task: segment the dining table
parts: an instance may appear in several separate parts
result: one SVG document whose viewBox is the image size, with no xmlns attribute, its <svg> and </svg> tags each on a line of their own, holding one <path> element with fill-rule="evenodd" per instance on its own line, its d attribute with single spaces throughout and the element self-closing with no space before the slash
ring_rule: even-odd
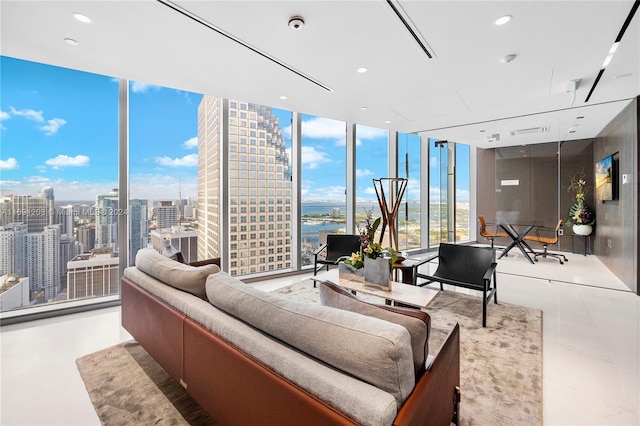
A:
<svg viewBox="0 0 640 426">
<path fill-rule="evenodd" d="M 501 222 L 498 226 L 511 238 L 511 242 L 503 251 L 499 257 L 499 259 L 507 255 L 509 251 L 515 247 L 519 249 L 530 263 L 535 264 L 534 260 L 529 254 L 535 252 L 527 243 L 523 238 L 536 226 L 532 224 L 511 224 L 507 222 Z"/>
</svg>

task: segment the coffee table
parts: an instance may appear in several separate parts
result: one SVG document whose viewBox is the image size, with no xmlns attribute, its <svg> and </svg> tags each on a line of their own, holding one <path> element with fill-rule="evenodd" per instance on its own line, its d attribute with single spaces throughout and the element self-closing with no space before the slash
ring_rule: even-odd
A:
<svg viewBox="0 0 640 426">
<path fill-rule="evenodd" d="M 423 308 L 427 306 L 439 292 L 438 290 L 396 282 L 392 282 L 391 291 L 385 291 L 373 287 L 365 286 L 363 282 L 339 278 L 338 268 L 319 273 L 310 279 L 317 282 L 330 281 L 352 291 L 373 295 L 383 298 L 389 303 L 394 302 L 416 307 Z"/>
</svg>

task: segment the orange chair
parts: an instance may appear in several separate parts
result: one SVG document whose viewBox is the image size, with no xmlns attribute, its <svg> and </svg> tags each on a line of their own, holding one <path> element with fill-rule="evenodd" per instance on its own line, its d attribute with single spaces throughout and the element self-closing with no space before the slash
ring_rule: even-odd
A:
<svg viewBox="0 0 640 426">
<path fill-rule="evenodd" d="M 528 235 L 524 237 L 525 240 L 537 242 L 543 245 L 543 252 L 534 252 L 535 256 L 535 261 L 538 261 L 538 256 L 542 256 L 543 258 L 550 257 L 554 257 L 558 259 L 561 264 L 568 260 L 564 255 L 557 253 L 548 253 L 548 245 L 552 245 L 558 243 L 558 231 L 563 222 L 560 218 L 555 228 L 556 229 L 540 227 L 536 228 L 536 236 Z M 546 233 L 547 236 L 542 236 L 540 232 Z"/>
<path fill-rule="evenodd" d="M 495 238 L 504 238 L 508 236 L 505 232 L 498 232 L 496 228 L 496 232 L 487 232 L 487 224 L 485 220 L 483 215 L 479 215 L 478 220 L 480 223 L 480 230 L 479 232 L 481 236 L 490 240 L 492 249 L 494 246 L 494 242 Z"/>
</svg>

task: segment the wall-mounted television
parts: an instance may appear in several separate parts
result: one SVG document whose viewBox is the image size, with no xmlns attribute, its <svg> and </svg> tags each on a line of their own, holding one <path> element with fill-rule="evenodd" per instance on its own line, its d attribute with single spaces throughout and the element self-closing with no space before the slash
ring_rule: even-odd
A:
<svg viewBox="0 0 640 426">
<path fill-rule="evenodd" d="M 618 199 L 618 175 L 617 171 L 618 161 L 617 153 L 608 156 L 595 163 L 595 194 L 597 200 L 606 201 Z"/>
</svg>

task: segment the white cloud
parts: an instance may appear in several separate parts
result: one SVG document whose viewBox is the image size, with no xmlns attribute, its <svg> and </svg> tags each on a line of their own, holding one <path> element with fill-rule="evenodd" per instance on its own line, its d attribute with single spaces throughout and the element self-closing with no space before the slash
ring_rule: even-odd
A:
<svg viewBox="0 0 640 426">
<path fill-rule="evenodd" d="M 197 176 L 185 177 L 176 176 L 169 174 L 132 174 L 130 177 L 130 198 L 155 200 L 173 198 L 178 198 L 178 194 L 181 194 L 183 198 L 190 196 L 194 197 L 197 196 Z"/>
<path fill-rule="evenodd" d="M 312 188 L 312 185 L 318 182 L 302 181 L 302 199 L 306 201 L 328 201 L 345 200 L 345 186 L 336 185 L 332 186 Z"/>
<path fill-rule="evenodd" d="M 11 119 L 10 118 L 10 114 L 4 111 L 0 110 L 0 121 L 5 120 Z"/>
<path fill-rule="evenodd" d="M 356 169 L 356 178 L 363 178 L 365 177 L 374 175 L 374 174 L 371 170 L 367 169 Z"/>
<path fill-rule="evenodd" d="M 60 127 L 66 124 L 66 120 L 59 118 L 55 118 L 53 119 L 47 120 L 47 124 L 40 127 L 40 129 L 44 131 L 46 136 L 50 136 L 54 135 L 58 131 Z"/>
<path fill-rule="evenodd" d="M 0 160 L 0 170 L 14 170 L 19 168 L 19 164 L 17 160 L 15 158 L 11 157 L 6 160 Z"/>
<path fill-rule="evenodd" d="M 308 168 L 313 169 L 317 168 L 321 163 L 331 162 L 326 153 L 317 150 L 313 147 L 307 146 L 302 146 L 301 149 L 302 160 L 302 164 L 307 166 Z"/>
<path fill-rule="evenodd" d="M 50 179 L 46 177 L 38 176 L 30 176 L 32 177 L 27 177 L 24 179 L 26 182 L 33 183 L 41 184 L 50 182 Z"/>
<path fill-rule="evenodd" d="M 0 187 L 3 187 L 8 188 L 13 186 L 18 185 L 22 182 L 18 181 L 2 180 L 1 180 L 0 181 Z"/>
<path fill-rule="evenodd" d="M 303 120 L 301 128 L 303 137 L 315 138 L 344 139 L 346 134 L 346 126 L 345 122 L 321 117 L 317 117 L 310 120 L 304 121 Z"/>
<path fill-rule="evenodd" d="M 61 154 L 53 158 L 46 160 L 45 164 L 51 166 L 56 170 L 62 167 L 81 167 L 88 166 L 90 161 L 89 157 L 84 155 L 77 155 L 73 157 Z"/>
<path fill-rule="evenodd" d="M 193 137 L 183 142 L 183 148 L 188 149 L 197 149 L 198 145 L 198 139 L 197 137 Z"/>
<path fill-rule="evenodd" d="M 358 125 L 356 131 L 357 137 L 361 139 L 374 139 L 388 136 L 388 130 L 377 128 L 362 125 Z"/>
<path fill-rule="evenodd" d="M 44 131 L 45 135 L 50 136 L 54 135 L 67 121 L 61 118 L 56 118 L 45 120 L 42 109 L 38 111 L 31 109 L 17 109 L 10 105 L 10 115 L 23 117 L 29 120 L 44 124 L 38 128 L 43 131 Z M 5 120 L 11 117 L 6 112 L 1 112 L 0 117 Z"/>
<path fill-rule="evenodd" d="M 169 157 L 165 156 L 161 157 L 156 157 L 155 159 L 156 163 L 164 166 L 177 167 L 190 167 L 197 166 L 197 158 L 198 160 L 197 154 L 190 154 L 181 158 L 177 158 L 173 159 Z"/>
<path fill-rule="evenodd" d="M 149 91 L 150 89 L 159 90 L 160 87 L 156 85 L 150 84 L 135 81 L 131 83 L 131 88 L 132 92 L 137 93 L 145 93 Z"/>
<path fill-rule="evenodd" d="M 10 107 L 10 113 L 15 116 L 21 116 L 34 121 L 39 122 L 44 122 L 43 111 L 36 111 L 32 109 L 22 109 L 18 110 L 11 106 Z"/>
</svg>

